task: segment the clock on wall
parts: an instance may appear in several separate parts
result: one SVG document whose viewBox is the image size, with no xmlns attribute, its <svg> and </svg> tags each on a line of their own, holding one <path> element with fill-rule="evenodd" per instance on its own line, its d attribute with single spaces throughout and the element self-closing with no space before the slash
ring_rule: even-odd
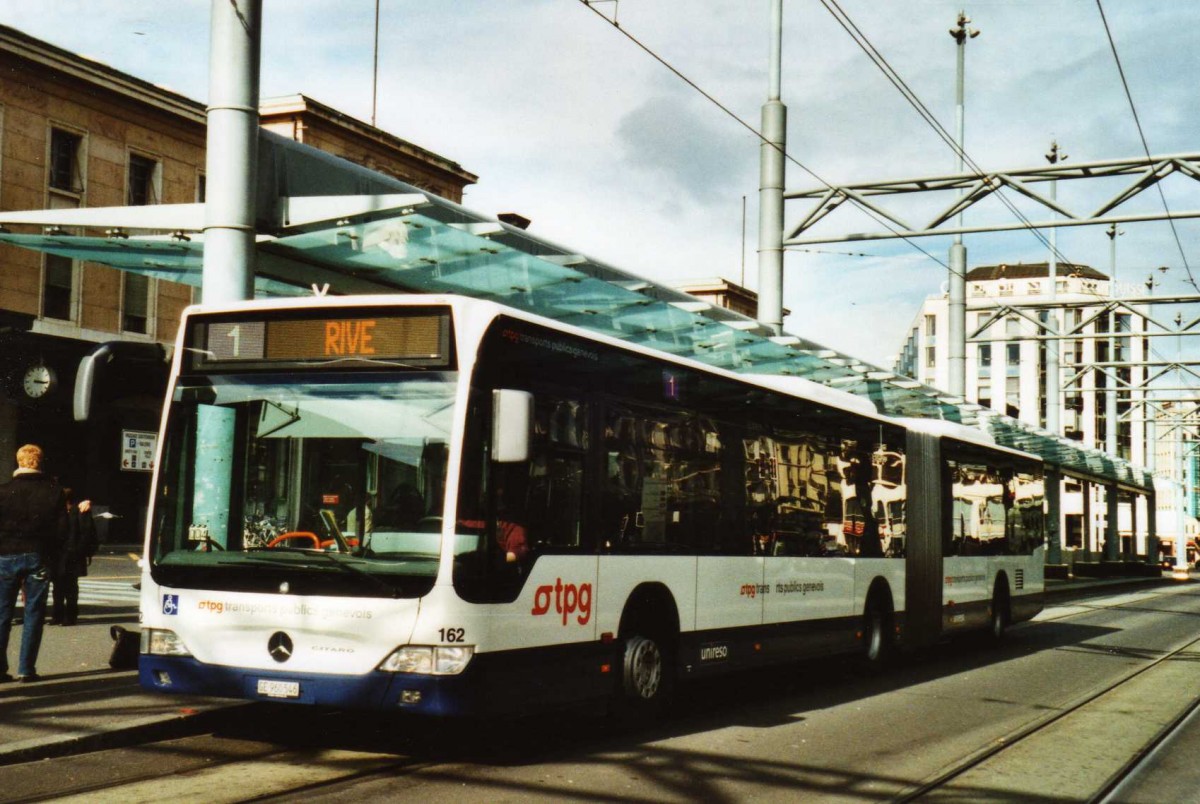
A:
<svg viewBox="0 0 1200 804">
<path fill-rule="evenodd" d="M 55 387 L 57 379 L 54 370 L 43 364 L 38 364 L 29 367 L 24 374 L 22 386 L 24 392 L 29 398 L 38 399 L 45 396 Z"/>
</svg>

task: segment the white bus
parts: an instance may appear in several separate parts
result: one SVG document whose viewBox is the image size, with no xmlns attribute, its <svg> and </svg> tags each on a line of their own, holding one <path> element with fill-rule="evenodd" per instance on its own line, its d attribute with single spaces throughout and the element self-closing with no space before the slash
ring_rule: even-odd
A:
<svg viewBox="0 0 1200 804">
<path fill-rule="evenodd" d="M 997 446 L 980 431 L 948 423 L 884 418 L 866 401 L 800 379 L 723 371 L 480 300 L 429 295 L 272 300 L 188 309 L 183 317 L 163 420 L 142 578 L 141 684 L 151 690 L 443 714 L 484 713 L 616 696 L 636 707 L 655 708 L 681 679 L 850 650 L 877 661 L 898 644 L 918 645 L 968 627 L 1002 629 L 1039 611 L 1043 586 L 1042 479 L 1038 458 Z"/>
</svg>

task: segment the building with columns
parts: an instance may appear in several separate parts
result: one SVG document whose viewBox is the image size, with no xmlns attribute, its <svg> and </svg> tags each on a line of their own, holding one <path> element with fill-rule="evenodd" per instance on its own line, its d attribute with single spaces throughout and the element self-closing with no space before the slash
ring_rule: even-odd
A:
<svg viewBox="0 0 1200 804">
<path fill-rule="evenodd" d="M 15 447 L 30 441 L 45 446 L 50 471 L 116 517 L 107 521 L 109 541 L 138 542 L 150 479 L 146 456 L 158 428 L 167 359 L 181 310 L 194 299 L 193 287 L 74 259 L 68 254 L 47 254 L 0 245 L 0 475 L 13 469 Z M 0 25 L 0 209 L 7 211 L 197 202 L 205 200 L 205 104 Z M 260 122 L 266 128 L 456 201 L 477 178 L 453 161 L 301 95 L 263 101 Z M 99 384 L 86 421 L 75 420 L 75 373 L 82 359 L 102 349 L 109 370 L 107 384 Z"/>
<path fill-rule="evenodd" d="M 1162 540 L 1173 538 L 1180 525 L 1174 511 L 1181 477 L 1177 455 L 1163 453 L 1157 433 L 1166 423 L 1158 406 L 1147 404 L 1148 369 L 1140 363 L 1153 359 L 1153 340 L 1145 336 L 1149 321 L 1137 303 L 1112 306 L 1114 295 L 1127 300 L 1146 290 L 1138 285 L 1113 288 L 1107 275 L 1087 265 L 1057 264 L 1052 298 L 1048 263 L 979 265 L 967 272 L 965 399 L 1036 427 L 1047 427 L 1047 401 L 1058 398 L 1060 434 L 1089 447 L 1110 451 L 1110 436 L 1115 435 L 1115 455 L 1133 463 L 1161 470 L 1156 480 L 1157 534 Z M 898 373 L 938 388 L 949 388 L 949 305 L 946 293 L 928 296 L 913 320 L 893 368 Z M 1067 478 L 1062 488 L 1060 535 L 1064 563 L 1095 558 L 1104 544 L 1109 510 L 1102 489 Z M 1146 502 L 1120 496 L 1117 528 L 1125 556 L 1159 549 L 1147 532 Z M 1040 321 L 1055 324 L 1064 337 L 1058 341 L 1044 337 Z M 1047 376 L 1048 353 L 1058 349 L 1058 377 Z M 1194 518 L 1186 525 L 1189 532 L 1196 530 Z"/>
</svg>

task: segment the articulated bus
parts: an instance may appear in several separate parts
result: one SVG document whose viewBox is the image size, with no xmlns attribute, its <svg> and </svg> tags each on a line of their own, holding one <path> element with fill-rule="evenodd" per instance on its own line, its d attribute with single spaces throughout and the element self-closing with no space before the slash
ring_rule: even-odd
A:
<svg viewBox="0 0 1200 804">
<path fill-rule="evenodd" d="M 869 402 L 798 378 L 734 373 L 476 299 L 428 295 L 272 300 L 190 308 L 183 318 L 164 414 L 143 569 L 140 683 L 150 690 L 457 716 L 610 697 L 637 709 L 656 709 L 680 680 L 853 650 L 876 662 L 896 647 L 924 644 L 966 629 L 1003 629 L 1040 611 L 1043 582 L 1042 468 L 1037 457 L 995 445 L 985 433 L 953 423 L 880 417 Z"/>
</svg>

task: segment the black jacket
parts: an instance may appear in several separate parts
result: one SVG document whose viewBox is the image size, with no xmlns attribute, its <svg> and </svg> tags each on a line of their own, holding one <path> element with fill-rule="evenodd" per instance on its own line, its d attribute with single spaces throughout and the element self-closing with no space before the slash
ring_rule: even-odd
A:
<svg viewBox="0 0 1200 804">
<path fill-rule="evenodd" d="M 16 474 L 11 481 L 0 486 L 0 554 L 39 553 L 47 564 L 53 559 L 68 532 L 67 510 L 63 490 L 51 477 L 40 472 Z"/>
<path fill-rule="evenodd" d="M 76 506 L 72 504 L 68 517 L 68 530 L 54 569 L 59 576 L 86 576 L 89 561 L 97 549 L 97 537 L 92 514 L 79 511 Z"/>
</svg>

